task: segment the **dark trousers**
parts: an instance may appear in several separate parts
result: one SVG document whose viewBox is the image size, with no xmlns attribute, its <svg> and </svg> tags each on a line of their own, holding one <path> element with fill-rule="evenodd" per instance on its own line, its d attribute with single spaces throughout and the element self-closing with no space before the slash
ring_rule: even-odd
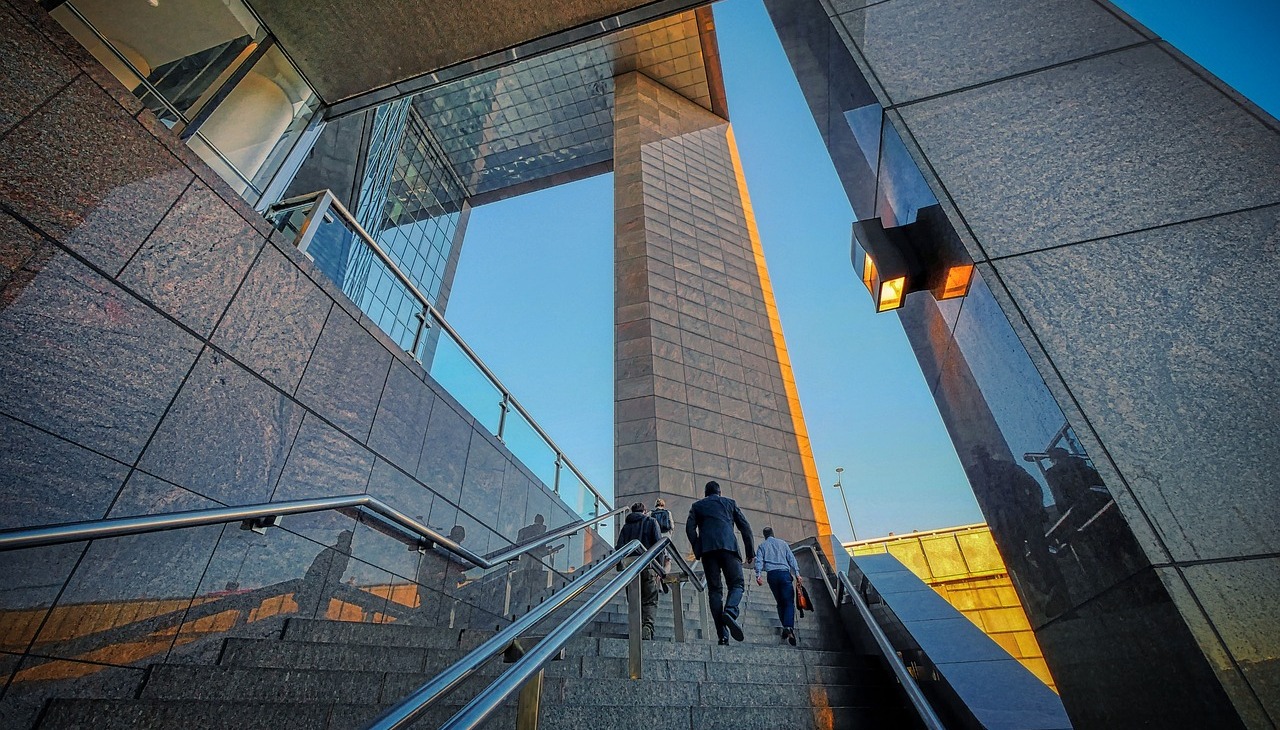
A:
<svg viewBox="0 0 1280 730">
<path fill-rule="evenodd" d="M 784 628 L 794 628 L 795 602 L 795 589 L 792 576 L 789 570 L 782 569 L 767 571 L 767 581 L 776 601 L 779 620 Z"/>
<path fill-rule="evenodd" d="M 708 600 L 712 617 L 720 637 L 726 635 L 727 629 L 724 625 L 723 616 L 726 612 L 736 619 L 739 614 L 739 605 L 745 586 L 741 559 L 733 551 L 723 550 L 715 550 L 703 554 L 702 559 L 708 590 Z M 728 595 L 722 599 L 724 587 L 727 583 Z"/>
</svg>

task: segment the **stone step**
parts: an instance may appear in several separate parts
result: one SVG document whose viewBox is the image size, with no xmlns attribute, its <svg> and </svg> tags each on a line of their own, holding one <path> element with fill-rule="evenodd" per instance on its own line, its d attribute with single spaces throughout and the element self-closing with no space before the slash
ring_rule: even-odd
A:
<svg viewBox="0 0 1280 730">
<path fill-rule="evenodd" d="M 850 647 L 847 637 L 833 637 L 824 632 L 802 629 L 796 629 L 800 646 L 820 648 L 826 650 L 840 650 Z M 744 626 L 744 644 L 771 646 L 783 644 L 780 627 L 760 627 Z M 597 624 L 588 631 L 588 635 L 605 638 L 625 638 L 630 634 L 626 624 Z M 672 628 L 656 626 L 654 631 L 655 641 L 660 643 L 672 641 L 675 633 Z M 694 630 L 686 627 L 686 640 L 713 641 L 713 635 L 709 633 L 704 636 L 700 630 Z"/>
<path fill-rule="evenodd" d="M 286 624 L 283 643 L 304 642 L 353 646 L 448 650 L 470 650 L 495 633 L 491 631 L 450 629 L 432 626 L 412 626 L 397 624 L 373 624 L 293 618 Z M 797 648 L 771 640 L 766 644 L 731 643 L 727 646 L 717 646 L 713 641 L 693 639 L 682 643 L 656 640 L 642 643 L 647 658 L 684 660 L 719 661 L 741 662 L 744 652 L 753 652 L 764 661 L 779 663 L 802 663 L 807 656 L 837 656 L 850 653 L 840 650 L 834 651 L 815 642 L 805 641 Z M 580 635 L 571 639 L 566 645 L 569 655 L 626 657 L 628 644 L 625 637 L 604 637 Z M 398 659 L 394 661 L 414 661 L 410 659 Z"/>
<path fill-rule="evenodd" d="M 226 640 L 218 664 L 226 667 L 377 672 L 436 673 L 453 664 L 466 653 L 461 649 L 447 650 L 313 642 L 289 642 L 270 640 L 232 638 Z M 717 651 L 700 660 L 669 660 L 653 656 L 657 652 L 644 645 L 645 677 L 657 679 L 681 678 L 699 680 L 733 675 L 742 664 L 743 652 Z M 785 649 L 781 652 L 752 652 L 752 657 L 795 681 L 807 681 L 804 666 L 831 667 L 855 670 L 872 668 L 862 658 L 839 652 L 800 651 Z M 570 651 L 564 659 L 551 662 L 546 668 L 548 676 L 571 677 L 626 677 L 628 659 L 621 657 L 576 654 Z M 480 672 L 489 676 L 501 673 L 505 666 L 500 657 L 490 660 Z M 599 652 L 596 645 L 588 649 Z M 668 669 L 667 662 L 677 665 Z"/>
<path fill-rule="evenodd" d="M 74 730 L 153 730 L 177 728 L 188 730 L 347 730 L 364 727 L 387 708 L 383 705 L 221 702 L 169 702 L 150 700 L 102 700 L 66 699 L 49 702 L 38 728 Z M 718 707 L 655 705 L 651 702 L 639 707 L 609 707 L 606 713 L 595 706 L 569 706 L 543 705 L 540 726 L 544 730 L 614 730 L 638 728 L 649 730 L 772 730 L 779 728 L 802 730 L 859 730 L 865 728 L 908 728 L 913 726 L 903 710 L 898 708 L 838 707 L 752 707 L 749 712 L 734 712 Z M 432 707 L 415 726 L 426 728 L 439 726 L 456 712 L 456 707 Z M 496 730 L 514 727 L 515 707 L 503 707 L 481 727 Z"/>
<path fill-rule="evenodd" d="M 766 664 L 742 665 L 731 674 L 701 682 L 694 678 L 663 679 L 587 678 L 547 677 L 544 681 L 544 699 L 558 705 L 637 706 L 648 704 L 660 696 L 668 706 L 808 706 L 817 698 L 826 705 L 847 706 L 873 703 L 883 687 L 879 684 L 862 686 L 834 683 L 815 686 L 791 673 L 792 682 Z M 381 704 L 398 702 L 428 682 L 435 674 L 390 672 L 386 673 L 246 667 L 212 667 L 177 665 L 153 665 L 139 698 L 144 700 L 336 703 Z M 473 677 L 440 701 L 444 705 L 461 706 L 492 680 L 490 676 Z M 808 671 L 834 669 L 829 667 L 805 667 Z"/>
<path fill-rule="evenodd" d="M 189 701 L 57 699 L 49 701 L 37 727 L 50 730 L 239 730 L 350 730 L 364 727 L 390 705 L 356 705 L 314 702 L 302 703 L 225 701 Z M 440 726 L 461 708 L 456 705 L 441 705 L 428 709 L 415 726 L 425 728 Z M 509 705 L 500 708 L 481 727 L 496 730 L 514 728 L 516 707 Z"/>
<path fill-rule="evenodd" d="M 492 630 L 463 629 L 399 624 L 375 624 L 291 618 L 286 624 L 283 635 L 287 641 L 304 641 L 345 644 L 362 644 L 384 646 L 445 649 L 461 648 L 470 650 L 494 635 Z M 842 650 L 848 648 L 848 639 L 841 633 L 824 633 L 801 626 L 797 631 L 801 647 L 825 650 Z M 747 644 L 771 646 L 782 643 L 777 627 L 761 628 L 746 626 Z M 593 625 L 586 633 L 602 638 L 626 639 L 627 634 L 626 623 L 601 622 Z M 672 628 L 658 626 L 655 630 L 656 640 L 650 644 L 671 643 L 674 633 Z M 706 643 L 715 641 L 710 637 L 702 637 L 698 630 L 686 626 L 688 640 Z"/>
</svg>

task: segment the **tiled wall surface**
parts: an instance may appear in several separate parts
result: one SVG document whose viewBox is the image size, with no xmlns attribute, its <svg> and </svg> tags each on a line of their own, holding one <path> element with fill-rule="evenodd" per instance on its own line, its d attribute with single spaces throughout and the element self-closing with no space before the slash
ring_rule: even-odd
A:
<svg viewBox="0 0 1280 730">
<path fill-rule="evenodd" d="M 843 112 L 873 104 L 883 113 L 884 133 L 899 135 L 978 266 L 980 277 L 965 300 L 934 304 L 926 294 L 913 294 L 900 314 L 956 445 L 1020 588 L 1076 726 L 1273 727 L 1280 718 L 1280 617 L 1276 609 L 1280 509 L 1275 476 L 1280 467 L 1280 406 L 1276 262 L 1280 244 L 1280 124 L 1106 2 L 1091 0 L 977 0 L 960 4 L 922 0 L 820 0 L 807 20 L 770 6 L 784 35 L 799 39 L 787 49 L 854 204 L 877 200 L 876 173 L 847 162 L 859 156 Z M 1008 490 L 1032 477 L 1046 487 L 1033 512 L 1045 513 L 1059 500 L 1024 454 L 1043 451 L 1055 429 L 1068 423 L 1116 504 L 1068 545 L 1051 545 L 1033 535 L 1050 527 L 993 506 L 1014 498 L 984 500 L 983 483 Z"/>
<path fill-rule="evenodd" d="M 713 479 L 743 508 L 759 540 L 759 528 L 772 523 L 780 537 L 791 540 L 830 532 L 794 390 L 769 287 L 728 123 L 639 73 L 617 78 L 615 115 L 616 491 L 618 503 L 666 498 L 683 545 L 683 523 L 692 502 L 702 497 L 704 483 Z"/>
<path fill-rule="evenodd" d="M 36 2 L 0 2 L 0 445 L 0 528 L 329 495 L 369 493 L 446 533 L 457 525 L 465 529 L 464 545 L 482 554 L 509 544 L 540 514 L 551 528 L 570 521 L 570 511 L 352 305 L 310 262 L 300 256 L 49 19 Z M 263 536 L 227 525 L 0 553 L 0 726 L 26 727 L 46 696 L 131 694 L 147 664 L 214 652 L 225 634 L 267 635 L 287 616 L 491 626 L 565 580 L 559 573 L 601 549 L 576 536 L 550 558 L 552 571 L 530 562 L 481 574 L 434 550 L 423 554 L 346 515 L 323 513 L 289 518 Z"/>
</svg>

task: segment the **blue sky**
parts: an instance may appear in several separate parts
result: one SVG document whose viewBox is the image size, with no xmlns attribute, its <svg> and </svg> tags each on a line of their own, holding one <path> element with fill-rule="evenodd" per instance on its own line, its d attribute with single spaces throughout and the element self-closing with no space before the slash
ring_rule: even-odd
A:
<svg viewBox="0 0 1280 730">
<path fill-rule="evenodd" d="M 876 315 L 849 262 L 851 211 L 760 0 L 724 0 L 714 6 L 731 115 L 834 530 L 843 539 L 851 535 L 839 494 L 831 486 L 840 465 L 859 538 L 983 521 L 896 316 Z M 447 318 L 595 485 L 612 493 L 612 176 L 605 175 L 476 209 L 472 214 Z M 1280 114 L 1280 2 L 1226 0 L 1210 6 L 1189 0 L 1127 0 L 1119 5 L 1273 114 Z"/>
</svg>

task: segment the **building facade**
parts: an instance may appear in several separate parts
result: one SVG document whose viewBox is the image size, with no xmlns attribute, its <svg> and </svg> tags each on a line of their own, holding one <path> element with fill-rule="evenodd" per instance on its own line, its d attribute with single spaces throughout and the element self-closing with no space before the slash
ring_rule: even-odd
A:
<svg viewBox="0 0 1280 730">
<path fill-rule="evenodd" d="M 370 494 L 483 555 L 596 513 L 609 506 L 441 318 L 470 206 L 615 169 L 615 154 L 638 178 L 619 175 L 619 260 L 663 260 L 649 284 L 631 291 L 668 308 L 619 312 L 619 342 L 638 348 L 640 327 L 656 334 L 633 367 L 658 372 L 658 358 L 688 366 L 688 416 L 677 417 L 629 376 L 619 379 L 619 431 L 646 418 L 656 429 L 619 446 L 619 464 L 657 473 L 654 482 L 629 478 L 643 493 L 688 501 L 692 484 L 715 478 L 762 523 L 777 513 L 796 537 L 828 531 L 718 76 L 711 14 L 682 2 L 559 4 L 521 24 L 469 23 L 438 45 L 391 40 L 410 24 L 385 16 L 353 65 L 349 45 L 377 14 L 439 14 L 435 3 L 382 8 L 337 0 L 297 18 L 285 2 L 137 5 L 0 0 L 5 53 L 0 61 L 0 466 L 5 528 L 344 494 Z M 226 636 L 269 637 L 291 616 L 491 628 L 522 614 L 608 548 L 608 535 L 582 532 L 515 566 L 483 571 L 345 514 L 292 517 L 265 533 L 219 526 L 0 553 L 0 716 L 5 727 L 29 727 L 49 695 L 134 696 L 148 664 L 207 658 Z M 621 452 L 646 438 L 659 460 L 639 463 Z M 628 236 L 627 216 L 646 221 L 640 250 Z M 340 33 L 311 23 L 354 13 Z M 718 427 L 728 434 L 716 445 L 703 440 Z M 667 125 L 670 112 L 697 123 Z M 495 0 L 490 11 L 519 10 Z"/>
<path fill-rule="evenodd" d="M 855 213 L 853 260 L 879 311 L 896 310 L 1027 612 L 1066 706 L 1077 727 L 1273 727 L 1280 715 L 1276 545 L 1279 414 L 1272 343 L 1280 333 L 1274 310 L 1280 193 L 1280 124 L 1106 1 L 934 3 L 926 0 L 769 2 L 768 8 Z"/>
</svg>

